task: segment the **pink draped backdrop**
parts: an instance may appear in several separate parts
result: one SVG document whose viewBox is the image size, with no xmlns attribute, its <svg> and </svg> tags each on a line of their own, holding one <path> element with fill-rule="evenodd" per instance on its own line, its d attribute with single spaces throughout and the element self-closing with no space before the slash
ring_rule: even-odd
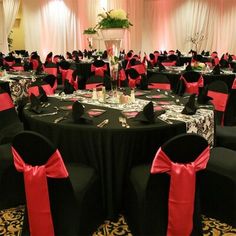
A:
<svg viewBox="0 0 236 236">
<path fill-rule="evenodd" d="M 204 34 L 206 38 L 198 46 L 199 52 L 203 50 L 208 51 L 217 51 L 221 54 L 227 52 L 232 54 L 236 54 L 236 42 L 234 38 L 236 34 L 236 28 L 233 26 L 236 21 L 236 0 L 77 0 L 40 0 L 36 1 L 28 0 L 22 0 L 23 16 L 26 49 L 30 52 L 37 51 L 44 57 L 51 51 L 55 54 L 64 54 L 68 51 L 88 48 L 87 38 L 83 34 L 83 30 L 89 27 L 96 25 L 97 19 L 97 14 L 101 12 L 104 7 L 107 9 L 122 8 L 129 14 L 130 21 L 135 25 L 127 31 L 122 47 L 126 50 L 131 49 L 138 53 L 139 51 L 148 53 L 157 50 L 164 50 L 177 49 L 186 54 L 190 49 L 194 49 L 194 45 L 189 42 L 188 38 L 198 32 Z M 96 48 L 103 50 L 105 47 L 103 41 L 98 37 L 94 42 Z"/>
</svg>

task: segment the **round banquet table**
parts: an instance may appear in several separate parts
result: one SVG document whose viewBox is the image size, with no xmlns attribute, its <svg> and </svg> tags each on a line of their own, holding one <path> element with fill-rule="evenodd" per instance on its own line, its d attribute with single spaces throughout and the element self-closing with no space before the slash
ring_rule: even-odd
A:
<svg viewBox="0 0 236 236">
<path fill-rule="evenodd" d="M 88 104 L 84 104 L 86 112 L 92 108 L 98 108 L 106 110 L 104 113 L 97 117 L 93 117 L 91 122 L 79 123 L 74 123 L 70 114 L 68 118 L 58 123 L 54 123 L 55 119 L 71 112 L 70 110 L 73 103 L 71 100 L 62 100 L 55 98 L 49 98 L 50 107 L 43 108 L 43 113 L 56 112 L 55 106 L 60 109 L 56 115 L 46 116 L 42 116 L 36 115 L 26 106 L 24 110 L 24 122 L 26 129 L 32 130 L 38 132 L 47 137 L 56 145 L 61 153 L 65 163 L 74 162 L 82 163 L 91 166 L 95 168 L 101 180 L 101 189 L 103 196 L 104 210 L 107 218 L 115 218 L 122 210 L 123 192 L 125 181 L 131 167 L 138 164 L 145 163 L 150 163 L 153 159 L 158 148 L 167 140 L 178 134 L 186 132 L 186 126 L 184 122 L 178 121 L 174 121 L 170 124 L 158 119 L 155 123 L 151 124 L 142 123 L 133 119 L 127 119 L 130 128 L 122 127 L 118 119 L 121 115 L 121 111 L 116 109 Z M 109 123 L 101 128 L 96 126 L 105 119 L 109 119 Z"/>
</svg>

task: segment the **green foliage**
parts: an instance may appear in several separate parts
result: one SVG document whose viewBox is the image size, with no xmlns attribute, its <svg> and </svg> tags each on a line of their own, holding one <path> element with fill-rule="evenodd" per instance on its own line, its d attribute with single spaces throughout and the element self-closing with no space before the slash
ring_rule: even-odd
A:
<svg viewBox="0 0 236 236">
<path fill-rule="evenodd" d="M 96 34 L 97 32 L 97 30 L 91 27 L 89 27 L 89 28 L 84 30 L 83 33 L 84 34 Z"/>
</svg>

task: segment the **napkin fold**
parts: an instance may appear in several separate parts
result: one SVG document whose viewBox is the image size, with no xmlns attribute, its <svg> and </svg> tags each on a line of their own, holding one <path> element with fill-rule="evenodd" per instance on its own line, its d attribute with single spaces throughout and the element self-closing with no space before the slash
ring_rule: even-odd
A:
<svg viewBox="0 0 236 236">
<path fill-rule="evenodd" d="M 38 98 L 32 93 L 30 96 L 30 105 L 29 110 L 30 110 L 38 114 L 40 114 L 42 111 L 41 103 L 39 98 Z"/>
<path fill-rule="evenodd" d="M 143 109 L 144 110 L 140 112 L 135 116 L 135 120 L 140 121 L 146 123 L 155 123 L 156 119 L 156 117 L 166 112 L 164 111 L 166 110 L 160 110 L 155 112 L 154 109 L 153 102 L 149 102 Z"/>
<path fill-rule="evenodd" d="M 207 96 L 208 90 L 208 86 L 206 85 L 200 92 L 197 99 L 198 104 L 202 104 L 203 105 L 208 103 L 208 101 L 214 99 L 211 97 Z"/>
<path fill-rule="evenodd" d="M 195 104 L 195 100 L 196 94 L 192 94 L 189 98 L 188 102 L 186 103 L 184 108 L 181 113 L 183 114 L 190 115 L 194 115 L 196 113 L 197 109 L 196 105 Z"/>
<path fill-rule="evenodd" d="M 48 97 L 45 91 L 42 86 L 39 86 L 38 88 L 39 92 L 39 96 L 38 97 L 41 102 L 47 102 L 48 101 Z"/>
<path fill-rule="evenodd" d="M 92 119 L 88 114 L 84 112 L 84 108 L 82 104 L 78 101 L 77 101 L 73 103 L 72 108 L 72 116 L 74 123 L 92 123 Z"/>
<path fill-rule="evenodd" d="M 65 80 L 64 83 L 64 89 L 63 90 L 65 94 L 73 94 L 73 93 L 75 90 L 72 84 L 70 84 L 68 80 Z"/>
</svg>

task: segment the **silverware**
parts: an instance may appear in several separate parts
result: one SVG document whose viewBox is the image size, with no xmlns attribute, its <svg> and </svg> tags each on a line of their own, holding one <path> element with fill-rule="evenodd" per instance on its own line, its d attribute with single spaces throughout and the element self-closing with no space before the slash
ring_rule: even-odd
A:
<svg viewBox="0 0 236 236">
<path fill-rule="evenodd" d="M 36 114 L 30 116 L 32 117 L 41 117 L 48 116 L 55 115 L 59 112 L 55 111 L 57 112 L 53 112 L 44 114 Z"/>
<path fill-rule="evenodd" d="M 58 123 L 63 120 L 66 120 L 68 118 L 69 112 L 68 112 L 63 116 L 59 117 L 54 120 L 54 123 Z"/>
<path fill-rule="evenodd" d="M 126 118 L 120 116 L 119 119 L 120 124 L 121 122 L 122 127 L 129 128 L 130 128 L 130 127 L 127 122 Z"/>
<path fill-rule="evenodd" d="M 105 125 L 109 123 L 109 121 L 110 120 L 106 119 L 104 120 L 100 123 L 96 126 L 100 128 L 101 128 Z"/>
<path fill-rule="evenodd" d="M 60 117 L 54 120 L 54 123 L 58 123 L 63 120 L 67 118 L 63 116 L 64 117 Z"/>
</svg>

